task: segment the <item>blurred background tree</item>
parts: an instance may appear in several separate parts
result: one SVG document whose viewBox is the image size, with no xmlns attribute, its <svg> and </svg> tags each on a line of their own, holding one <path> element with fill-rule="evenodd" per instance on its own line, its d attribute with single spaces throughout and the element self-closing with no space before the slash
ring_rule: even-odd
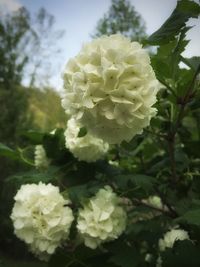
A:
<svg viewBox="0 0 200 267">
<path fill-rule="evenodd" d="M 0 19 L 0 114 L 1 112 L 0 121 L 0 140 L 12 145 L 16 142 L 19 124 L 21 129 L 28 127 L 29 123 L 29 119 L 26 113 L 28 106 L 27 96 L 27 92 L 23 90 L 21 83 L 23 76 L 24 68 L 28 61 L 28 56 L 19 52 L 23 47 L 24 40 L 27 33 L 30 29 L 30 20 L 29 13 L 23 8 L 18 11 L 12 15 L 1 16 Z"/>
<path fill-rule="evenodd" d="M 61 107 L 59 94 L 53 88 L 44 88 L 48 83 L 48 77 L 51 73 L 51 56 L 59 53 L 59 48 L 55 44 L 55 40 L 60 40 L 63 34 L 63 31 L 54 30 L 54 25 L 55 21 L 53 16 L 48 13 L 44 8 L 39 9 L 35 16 L 30 14 L 26 8 L 23 7 L 12 13 L 2 13 L 0 17 L 0 115 L 0 142 L 14 148 L 20 145 L 24 145 L 24 141 L 20 136 L 22 132 L 30 129 L 34 129 L 48 131 L 57 126 L 63 125 L 65 120 L 64 112 Z M 6 159 L 0 157 L 1 163 L 0 168 L 1 178 L 15 172 L 18 167 L 19 163 L 8 163 Z"/>
<path fill-rule="evenodd" d="M 53 27 L 54 23 L 54 17 L 48 13 L 45 9 L 41 8 L 38 12 L 35 17 L 31 18 L 30 14 L 25 8 L 21 8 L 17 11 L 0 17 L 0 113 L 2 114 L 0 118 L 0 126 L 1 130 L 0 135 L 0 141 L 12 146 L 19 141 L 19 135 L 23 130 L 40 126 L 47 131 L 50 126 L 50 121 L 45 129 L 45 122 L 41 126 L 41 121 L 39 123 L 35 121 L 38 116 L 33 113 L 37 110 L 32 108 L 32 104 L 33 94 L 43 95 L 47 94 L 49 101 L 44 103 L 49 103 L 51 97 L 56 101 L 56 105 L 54 104 L 54 112 L 61 112 L 61 107 L 58 100 L 59 96 L 58 93 L 52 91 L 50 88 L 41 92 L 37 92 L 35 85 L 38 80 L 40 80 L 40 86 L 44 86 L 47 82 L 46 78 L 50 72 L 47 66 L 51 66 L 49 55 L 59 52 L 55 45 L 55 40 L 59 40 L 64 32 L 60 31 L 54 31 Z M 23 86 L 22 82 L 24 79 L 31 89 Z M 43 100 L 38 97 L 38 102 Z"/>
<path fill-rule="evenodd" d="M 30 14 L 28 10 L 23 7 L 12 13 L 1 14 L 0 19 L 0 142 L 12 148 L 25 147 L 26 141 L 20 136 L 24 132 L 31 129 L 43 131 L 49 131 L 57 127 L 65 126 L 65 114 L 61 106 L 59 93 L 54 89 L 48 86 L 48 77 L 51 73 L 52 66 L 51 62 L 52 56 L 58 53 L 59 49 L 56 43 L 62 37 L 63 31 L 54 30 L 54 17 L 42 8 L 37 12 L 35 16 Z M 22 172 L 30 168 L 21 161 L 10 161 L 0 155 L 0 200 L 6 201 L 7 205 L 1 205 L 0 210 L 1 223 L 0 236 L 0 265 L 1 267 L 2 250 L 7 255 L 8 260 L 13 252 L 17 258 L 27 258 L 27 252 L 23 253 L 19 253 L 21 246 L 16 240 L 10 241 L 13 230 L 9 226 L 9 216 L 10 206 L 12 202 L 12 196 L 14 188 L 9 188 L 9 195 L 4 178 L 16 172 Z M 18 263 L 11 262 L 9 266 L 13 266 Z"/>
<path fill-rule="evenodd" d="M 92 36 L 93 37 L 99 37 L 102 35 L 109 35 L 113 34 L 120 33 L 127 37 L 131 38 L 131 40 L 140 41 L 146 37 L 146 30 L 145 23 L 141 16 L 140 15 L 131 4 L 129 1 L 125 0 L 112 0 L 111 6 L 110 7 L 107 13 L 98 21 L 95 32 Z"/>
</svg>

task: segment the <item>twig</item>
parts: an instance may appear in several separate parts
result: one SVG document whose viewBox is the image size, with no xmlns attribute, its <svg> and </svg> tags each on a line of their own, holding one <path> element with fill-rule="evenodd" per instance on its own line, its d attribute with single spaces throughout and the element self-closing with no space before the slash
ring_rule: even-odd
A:
<svg viewBox="0 0 200 267">
<path fill-rule="evenodd" d="M 169 156 L 171 164 L 171 169 L 173 181 L 177 183 L 178 179 L 176 171 L 176 165 L 174 151 L 175 153 L 175 138 L 182 120 L 184 116 L 184 112 L 187 105 L 190 101 L 190 99 L 194 93 L 193 91 L 196 79 L 200 71 L 200 65 L 199 65 L 188 88 L 188 89 L 185 94 L 181 101 L 179 103 L 181 106 L 176 120 L 173 128 L 171 129 L 170 130 L 167 137 L 166 138 L 167 141 L 169 146 Z"/>
<path fill-rule="evenodd" d="M 133 204 L 140 205 L 150 208 L 154 210 L 165 214 L 173 218 L 176 217 L 174 213 L 173 213 L 169 210 L 164 209 L 157 207 L 154 206 L 150 204 L 144 202 L 135 198 L 133 199 L 132 200 Z"/>
<path fill-rule="evenodd" d="M 171 214 L 171 217 L 175 218 L 179 215 L 177 213 L 168 202 L 164 196 L 157 187 L 154 187 L 154 189 L 158 195 L 161 199 L 162 203 L 168 208 Z"/>
<path fill-rule="evenodd" d="M 199 65 L 194 75 L 189 87 L 188 88 L 188 89 L 180 104 L 181 104 L 181 106 L 177 119 L 175 123 L 175 126 L 172 133 L 174 135 L 176 135 L 178 129 L 183 118 L 184 112 L 186 106 L 190 100 L 191 96 L 195 93 L 193 91 L 196 79 L 200 71 L 200 65 Z"/>
<path fill-rule="evenodd" d="M 174 91 L 167 83 L 159 78 L 158 77 L 159 82 L 165 86 L 173 95 L 175 97 L 177 97 L 176 93 Z"/>
</svg>

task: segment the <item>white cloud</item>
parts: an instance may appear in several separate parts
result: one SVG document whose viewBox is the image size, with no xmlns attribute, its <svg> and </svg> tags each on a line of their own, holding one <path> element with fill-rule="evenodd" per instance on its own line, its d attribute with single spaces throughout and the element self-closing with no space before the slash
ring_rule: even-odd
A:
<svg viewBox="0 0 200 267">
<path fill-rule="evenodd" d="M 22 6 L 21 3 L 17 0 L 0 0 L 0 9 L 7 12 L 12 12 L 17 10 Z"/>
</svg>

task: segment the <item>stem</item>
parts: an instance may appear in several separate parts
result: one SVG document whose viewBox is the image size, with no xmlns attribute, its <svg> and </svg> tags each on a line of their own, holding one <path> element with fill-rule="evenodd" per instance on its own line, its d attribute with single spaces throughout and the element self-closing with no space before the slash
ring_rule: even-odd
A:
<svg viewBox="0 0 200 267">
<path fill-rule="evenodd" d="M 173 132 L 173 135 L 176 135 L 178 129 L 183 118 L 184 113 L 186 105 L 187 105 L 190 100 L 190 99 L 194 92 L 193 91 L 196 79 L 200 71 L 200 65 L 199 65 L 195 73 L 186 93 L 181 102 L 181 107 L 176 121 L 175 124 L 172 134 Z"/>
<path fill-rule="evenodd" d="M 174 218 L 176 217 L 174 213 L 173 213 L 169 210 L 167 210 L 153 206 L 154 205 L 149 204 L 135 198 L 133 199 L 132 200 L 133 204 L 139 205 L 143 205 L 144 206 L 152 209 L 156 211 L 160 212 L 169 216 L 173 218 Z"/>
<path fill-rule="evenodd" d="M 181 106 L 176 120 L 173 128 L 171 129 L 170 130 L 166 139 L 168 143 L 169 147 L 169 156 L 171 164 L 171 168 L 172 176 L 173 181 L 177 183 L 178 179 L 176 171 L 176 165 L 174 151 L 175 153 L 175 141 L 176 135 L 178 131 L 179 127 L 184 116 L 184 112 L 186 107 L 194 93 L 193 91 L 195 84 L 196 78 L 200 71 L 200 65 L 199 65 L 188 88 L 184 96 L 181 101 Z"/>
<path fill-rule="evenodd" d="M 169 210 L 172 218 L 176 218 L 178 215 L 177 213 L 173 208 L 168 202 L 163 194 L 163 192 L 162 194 L 158 188 L 154 188 L 154 189 L 157 193 L 159 197 L 160 197 L 162 202 Z"/>
<path fill-rule="evenodd" d="M 35 164 L 27 159 L 28 158 L 25 158 L 23 153 L 23 149 L 19 148 L 18 149 L 18 150 L 20 154 L 20 158 L 27 164 L 31 166 L 35 166 Z"/>
<path fill-rule="evenodd" d="M 172 137 L 174 138 L 170 138 L 166 141 L 168 141 L 169 151 L 169 156 L 171 164 L 171 170 L 173 181 L 177 181 L 176 165 L 175 156 L 175 152 L 174 154 L 175 148 L 175 136 Z"/>
<path fill-rule="evenodd" d="M 173 88 L 169 86 L 165 81 L 160 79 L 159 77 L 158 80 L 158 81 L 164 85 L 172 94 L 174 97 L 178 97 L 177 96 L 173 89 L 171 89 Z"/>
</svg>

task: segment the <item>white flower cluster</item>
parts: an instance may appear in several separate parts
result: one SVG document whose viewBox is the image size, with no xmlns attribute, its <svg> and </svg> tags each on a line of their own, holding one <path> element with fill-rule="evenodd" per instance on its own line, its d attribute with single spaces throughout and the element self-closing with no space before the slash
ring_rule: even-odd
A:
<svg viewBox="0 0 200 267">
<path fill-rule="evenodd" d="M 109 147 L 108 143 L 102 142 L 104 141 L 100 139 L 95 137 L 88 133 L 84 136 L 82 137 L 78 137 L 79 132 L 81 127 L 80 123 L 73 118 L 71 118 L 68 122 L 66 131 L 65 132 L 66 147 L 72 152 L 74 156 L 80 160 L 82 160 L 88 162 L 93 162 L 103 157 L 107 152 L 109 148 Z"/>
<path fill-rule="evenodd" d="M 172 248 L 175 242 L 175 241 L 180 240 L 190 239 L 188 233 L 186 231 L 179 229 L 173 229 L 169 231 L 164 235 L 163 239 L 160 239 L 159 242 L 159 248 L 162 252 L 163 251 L 167 248 Z"/>
<path fill-rule="evenodd" d="M 71 209 L 66 206 L 69 202 L 69 200 L 65 200 L 59 192 L 59 188 L 50 184 L 46 185 L 40 182 L 39 184 L 32 184 L 22 185 L 15 197 L 15 203 L 12 211 L 11 218 L 13 222 L 16 236 L 28 244 L 31 251 L 41 259 L 48 259 L 49 255 L 53 254 L 56 248 L 61 245 L 62 241 L 68 238 L 71 225 L 74 218 Z"/>
<path fill-rule="evenodd" d="M 117 144 L 124 140 L 129 141 L 137 134 L 142 133 L 143 128 L 149 125 L 151 119 L 156 113 L 156 109 L 152 107 L 156 101 L 156 95 L 160 87 L 150 63 L 150 59 L 147 53 L 138 42 L 132 42 L 127 38 L 119 34 L 109 36 L 104 36 L 95 40 L 90 43 L 85 45 L 77 56 L 68 62 L 64 75 L 64 80 L 65 94 L 62 103 L 66 112 L 70 117 L 76 116 L 89 131 L 96 136 L 111 144 Z"/>
<path fill-rule="evenodd" d="M 35 167 L 38 169 L 43 168 L 47 168 L 49 166 L 50 160 L 47 158 L 45 150 L 43 146 L 41 145 L 36 145 L 35 150 L 35 157 L 34 159 L 35 163 Z"/>
<path fill-rule="evenodd" d="M 185 230 L 179 229 L 173 229 L 169 231 L 164 235 L 163 239 L 160 239 L 158 244 L 160 251 L 165 251 L 166 248 L 173 248 L 174 244 L 177 240 L 185 240 L 190 239 L 188 234 Z M 162 267 L 162 259 L 160 255 L 157 260 L 157 262 L 156 267 Z"/>
<path fill-rule="evenodd" d="M 94 249 L 102 243 L 108 241 L 113 240 L 119 237 L 125 229 L 126 225 L 126 213 L 120 205 L 120 198 L 116 196 L 116 195 L 109 186 L 108 186 L 103 189 L 100 189 L 94 197 L 89 200 L 89 202 L 84 205 L 82 209 L 79 210 L 77 228 L 81 236 L 84 240 L 86 246 Z"/>
</svg>

